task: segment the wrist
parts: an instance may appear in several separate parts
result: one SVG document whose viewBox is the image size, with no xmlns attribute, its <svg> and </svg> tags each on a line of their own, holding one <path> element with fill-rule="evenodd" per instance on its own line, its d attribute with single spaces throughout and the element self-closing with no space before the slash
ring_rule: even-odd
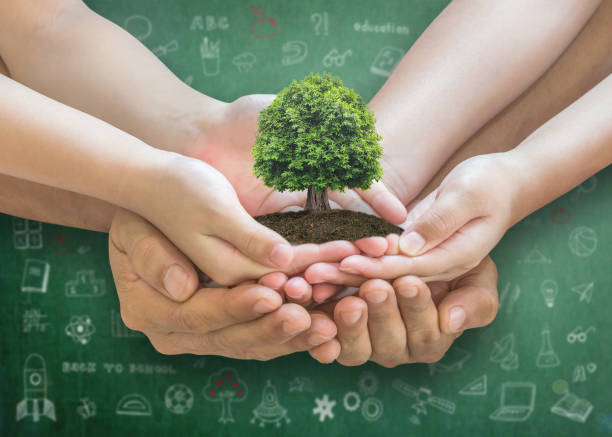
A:
<svg viewBox="0 0 612 437">
<path fill-rule="evenodd" d="M 194 110 L 186 114 L 177 125 L 174 131 L 174 137 L 173 146 L 167 150 L 183 155 L 192 157 L 198 155 L 204 149 L 209 148 L 213 138 L 217 136 L 226 122 L 230 104 L 219 100 L 213 99 L 207 96 L 202 96 L 204 97 Z"/>
<path fill-rule="evenodd" d="M 532 195 L 535 182 L 534 177 L 537 173 L 537 170 L 530 161 L 528 156 L 516 149 L 508 150 L 510 151 L 494 154 L 504 169 L 499 173 L 505 179 L 502 182 L 511 193 L 509 200 L 508 228 L 512 226 L 536 210 L 538 207 L 534 205 Z"/>
</svg>

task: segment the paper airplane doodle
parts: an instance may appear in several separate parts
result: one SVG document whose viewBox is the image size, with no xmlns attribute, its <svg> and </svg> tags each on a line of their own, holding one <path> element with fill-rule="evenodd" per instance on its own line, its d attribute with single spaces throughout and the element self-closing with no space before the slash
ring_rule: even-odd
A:
<svg viewBox="0 0 612 437">
<path fill-rule="evenodd" d="M 38 354 L 34 353 L 28 356 L 25 361 L 23 373 L 24 377 L 24 394 L 25 398 L 16 405 L 16 420 L 18 421 L 26 417 L 31 416 L 34 422 L 38 422 L 43 415 L 56 422 L 55 408 L 54 403 L 47 399 L 47 383 L 46 366 L 44 358 Z"/>
<path fill-rule="evenodd" d="M 458 347 L 454 346 L 449 349 L 440 361 L 428 365 L 430 374 L 433 376 L 436 372 L 445 373 L 450 373 L 458 371 L 462 369 L 464 364 L 472 355 L 471 353 Z"/>
<path fill-rule="evenodd" d="M 594 285 L 593 281 L 588 283 L 580 284 L 575 286 L 571 288 L 571 291 L 579 295 L 579 302 L 584 302 L 589 303 L 591 302 Z"/>
<path fill-rule="evenodd" d="M 472 381 L 462 388 L 459 392 L 460 395 L 475 396 L 483 396 L 487 394 L 487 375 L 485 374 Z"/>
<path fill-rule="evenodd" d="M 421 387 L 418 390 L 398 378 L 392 381 L 392 387 L 404 395 L 410 397 L 414 397 L 416 401 L 411 407 L 415 410 L 415 415 L 418 416 L 427 414 L 427 406 L 435 408 L 447 414 L 451 415 L 455 414 L 456 406 L 453 402 L 439 397 L 433 396 L 431 390 Z"/>
</svg>

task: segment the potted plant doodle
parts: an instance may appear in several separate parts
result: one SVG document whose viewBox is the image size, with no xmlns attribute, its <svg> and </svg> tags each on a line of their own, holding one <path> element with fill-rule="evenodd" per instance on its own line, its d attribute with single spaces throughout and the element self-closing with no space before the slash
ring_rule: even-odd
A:
<svg viewBox="0 0 612 437">
<path fill-rule="evenodd" d="M 293 243 L 318 243 L 334 240 L 345 240 L 354 241 L 360 238 L 402 232 L 400 228 L 372 215 L 345 210 L 330 210 L 327 189 L 343 191 L 347 188 L 369 189 L 374 180 L 381 180 L 382 170 L 379 160 L 382 155 L 382 148 L 379 143 L 381 137 L 376 133 L 374 116 L 360 96 L 353 90 L 345 87 L 339 78 L 326 74 L 318 75 L 310 74 L 300 83 L 293 81 L 290 86 L 281 91 L 272 103 L 260 113 L 258 120 L 258 134 L 253 149 L 255 175 L 263 180 L 265 185 L 279 191 L 296 191 L 307 190 L 306 211 L 268 214 L 255 219 L 278 232 Z"/>
</svg>

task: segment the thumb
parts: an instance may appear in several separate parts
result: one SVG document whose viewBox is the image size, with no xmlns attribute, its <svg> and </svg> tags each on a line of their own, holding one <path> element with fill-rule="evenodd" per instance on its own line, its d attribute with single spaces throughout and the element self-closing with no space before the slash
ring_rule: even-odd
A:
<svg viewBox="0 0 612 437">
<path fill-rule="evenodd" d="M 427 209 L 415 219 L 402 235 L 399 241 L 399 251 L 410 256 L 418 256 L 445 241 L 468 222 L 476 217 L 473 210 L 467 206 L 467 204 L 461 200 L 460 196 L 454 193 L 449 193 L 445 194 L 439 194 Z"/>
<path fill-rule="evenodd" d="M 386 186 L 382 181 L 375 181 L 368 190 L 355 189 L 355 190 L 365 202 L 369 204 L 372 209 L 384 219 L 392 223 L 397 224 L 403 223 L 406 218 L 407 214 L 406 208 L 398 198 Z"/>
<path fill-rule="evenodd" d="M 121 268 L 129 268 L 135 275 L 160 292 L 175 301 L 185 301 L 195 293 L 198 285 L 198 277 L 192 263 L 162 234 L 152 225 L 141 217 L 126 210 L 119 209 L 115 215 L 109 233 L 109 242 L 112 248 L 126 256 L 129 265 Z"/>
</svg>

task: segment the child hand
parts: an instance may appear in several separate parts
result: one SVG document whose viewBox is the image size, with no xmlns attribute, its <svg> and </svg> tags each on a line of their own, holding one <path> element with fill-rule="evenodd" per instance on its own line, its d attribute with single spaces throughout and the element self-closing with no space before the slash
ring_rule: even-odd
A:
<svg viewBox="0 0 612 437">
<path fill-rule="evenodd" d="M 406 276 L 395 280 L 392 285 L 381 279 L 369 280 L 361 285 L 358 296 L 345 297 L 339 301 L 323 305 L 320 309 L 334 319 L 338 332 L 336 340 L 311 349 L 309 353 L 318 361 L 326 361 L 340 350 L 337 360 L 340 364 L 351 366 L 360 365 L 368 361 L 373 361 L 385 367 L 393 367 L 407 363 L 425 362 L 430 363 L 440 360 L 456 338 L 460 336 L 464 330 L 487 325 L 494 319 L 498 306 L 497 283 L 497 271 L 493 262 L 487 257 L 473 270 L 451 282 L 434 282 L 427 284 L 415 276 Z"/>
<path fill-rule="evenodd" d="M 438 188 L 414 207 L 409 214 L 405 232 L 400 237 L 395 254 L 374 258 L 357 255 L 348 257 L 341 262 L 339 268 L 343 273 L 372 278 L 392 279 L 405 275 L 414 275 L 429 280 L 447 280 L 457 277 L 478 265 L 503 236 L 505 232 L 516 220 L 517 203 L 520 199 L 520 185 L 508 182 L 516 179 L 520 172 L 507 153 L 478 156 L 464 161 L 449 173 Z"/>
</svg>

